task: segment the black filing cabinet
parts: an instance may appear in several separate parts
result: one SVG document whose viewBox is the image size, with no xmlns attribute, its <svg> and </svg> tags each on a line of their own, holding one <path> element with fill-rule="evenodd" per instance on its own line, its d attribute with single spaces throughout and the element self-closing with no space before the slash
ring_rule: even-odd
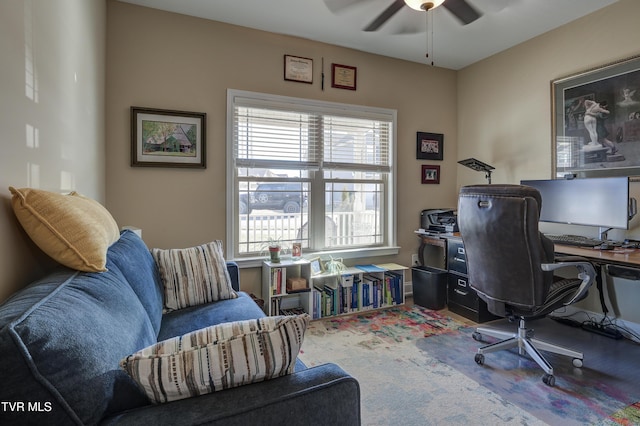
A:
<svg viewBox="0 0 640 426">
<path fill-rule="evenodd" d="M 481 323 L 498 318 L 487 310 L 487 306 L 485 302 L 479 298 L 475 290 L 471 289 L 468 282 L 466 258 L 462 239 L 456 237 L 448 238 L 447 251 L 448 286 L 447 295 L 448 310 L 479 323 Z"/>
</svg>

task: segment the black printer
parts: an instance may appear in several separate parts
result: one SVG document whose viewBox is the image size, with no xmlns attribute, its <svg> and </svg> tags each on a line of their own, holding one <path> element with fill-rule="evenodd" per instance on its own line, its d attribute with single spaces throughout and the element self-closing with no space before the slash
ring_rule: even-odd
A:
<svg viewBox="0 0 640 426">
<path fill-rule="evenodd" d="M 457 212 L 455 209 L 443 208 L 441 209 L 428 209 L 422 210 L 421 215 L 420 228 L 427 231 L 438 232 L 459 232 L 457 217 Z"/>
</svg>

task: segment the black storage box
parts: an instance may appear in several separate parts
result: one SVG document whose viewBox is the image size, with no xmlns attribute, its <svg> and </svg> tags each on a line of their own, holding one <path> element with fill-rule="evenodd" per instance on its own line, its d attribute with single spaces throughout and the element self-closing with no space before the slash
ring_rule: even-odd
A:
<svg viewBox="0 0 640 426">
<path fill-rule="evenodd" d="M 412 267 L 413 300 L 415 304 L 434 310 L 439 310 L 445 308 L 446 304 L 447 290 L 447 280 L 448 272 L 442 269 L 426 266 Z"/>
</svg>

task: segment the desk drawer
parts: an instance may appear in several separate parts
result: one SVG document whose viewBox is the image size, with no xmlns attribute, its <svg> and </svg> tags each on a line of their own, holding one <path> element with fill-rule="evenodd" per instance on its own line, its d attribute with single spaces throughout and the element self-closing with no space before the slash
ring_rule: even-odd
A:
<svg viewBox="0 0 640 426">
<path fill-rule="evenodd" d="M 448 278 L 448 299 L 450 302 L 465 306 L 473 310 L 478 310 L 478 301 L 479 299 L 475 290 L 471 289 L 468 284 L 468 277 L 454 273 L 449 273 Z"/>
<path fill-rule="evenodd" d="M 449 239 L 448 243 L 447 252 L 447 267 L 449 271 L 457 272 L 463 274 L 467 274 L 466 256 L 464 246 L 461 240 L 453 239 Z"/>
</svg>

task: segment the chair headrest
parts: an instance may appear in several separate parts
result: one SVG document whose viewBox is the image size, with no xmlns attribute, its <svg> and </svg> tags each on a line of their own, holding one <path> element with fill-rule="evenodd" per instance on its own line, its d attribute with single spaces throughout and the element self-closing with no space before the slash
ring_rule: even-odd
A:
<svg viewBox="0 0 640 426">
<path fill-rule="evenodd" d="M 536 199 L 539 214 L 542 206 L 542 199 L 538 190 L 532 187 L 523 185 L 509 184 L 483 184 L 481 185 L 471 185 L 465 186 L 460 189 L 460 195 L 482 195 L 507 197 L 524 198 L 528 197 Z"/>
</svg>

